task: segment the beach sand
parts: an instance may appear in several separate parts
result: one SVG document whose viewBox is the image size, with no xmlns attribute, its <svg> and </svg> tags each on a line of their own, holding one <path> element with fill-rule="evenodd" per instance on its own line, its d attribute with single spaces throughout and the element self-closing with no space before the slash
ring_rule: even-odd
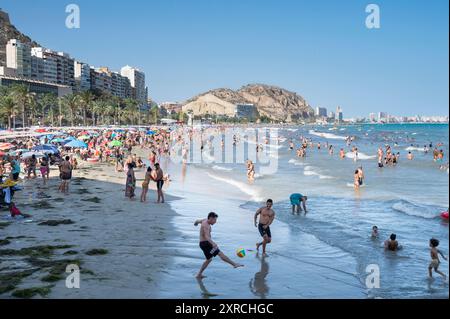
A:
<svg viewBox="0 0 450 319">
<path fill-rule="evenodd" d="M 170 261 L 171 253 L 164 241 L 177 235 L 171 223 L 174 213 L 167 202 L 174 201 L 175 197 L 167 196 L 165 204 L 156 204 L 155 184 L 151 184 L 146 203 L 142 204 L 139 199 L 144 169 L 136 170 L 137 183 L 136 198 L 131 201 L 124 197 L 125 173 L 115 173 L 113 164 L 91 164 L 83 163 L 74 172 L 68 195 L 58 193 L 59 178 L 57 169 L 52 167 L 50 180 L 47 186 L 42 185 L 42 179 L 26 180 L 22 183 L 23 190 L 16 193 L 14 200 L 21 211 L 32 216 L 26 219 L 13 220 L 8 218 L 9 212 L 4 208 L 0 213 L 0 240 L 3 239 L 0 249 L 0 298 L 10 298 L 14 292 L 21 289 L 51 287 L 50 291 L 46 291 L 43 295 L 49 298 L 148 298 L 155 297 L 157 279 Z M 65 279 L 69 274 L 64 272 L 67 261 L 74 260 L 81 264 L 80 289 L 66 289 Z M 71 224 L 60 224 L 56 226 L 38 225 L 49 220 L 54 221 L 70 220 Z M 93 249 L 107 249 L 106 254 L 92 255 L 85 254 Z M 27 251 L 22 249 L 47 245 L 63 247 L 60 249 L 40 248 Z M 63 260 L 61 269 L 55 269 L 55 260 Z M 49 278 L 49 273 L 62 277 Z M 38 261 L 52 261 L 49 265 Z M 44 282 L 43 278 L 56 282 Z M 37 293 L 36 298 L 43 297 Z"/>
</svg>

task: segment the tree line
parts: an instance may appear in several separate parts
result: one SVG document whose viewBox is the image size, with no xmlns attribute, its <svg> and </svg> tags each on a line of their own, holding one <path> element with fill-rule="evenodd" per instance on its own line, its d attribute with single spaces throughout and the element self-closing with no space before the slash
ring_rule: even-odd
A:
<svg viewBox="0 0 450 319">
<path fill-rule="evenodd" d="M 0 86 L 0 125 L 5 128 L 12 129 L 37 125 L 46 126 L 76 126 L 81 125 L 85 126 L 112 125 L 140 125 L 157 124 L 161 116 L 159 107 L 154 103 L 148 107 L 140 107 L 138 101 L 129 98 L 123 99 L 101 91 L 87 91 L 74 93 L 61 97 L 49 93 L 43 94 L 32 93 L 26 85 L 17 84 L 10 86 Z"/>
</svg>

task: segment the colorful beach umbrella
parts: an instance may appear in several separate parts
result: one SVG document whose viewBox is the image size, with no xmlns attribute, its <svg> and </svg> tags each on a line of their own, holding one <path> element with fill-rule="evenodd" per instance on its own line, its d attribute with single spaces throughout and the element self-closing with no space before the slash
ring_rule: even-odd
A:
<svg viewBox="0 0 450 319">
<path fill-rule="evenodd" d="M 8 150 L 15 147 L 13 144 L 9 143 L 0 143 L 0 150 Z"/>
<path fill-rule="evenodd" d="M 52 139 L 51 142 L 52 143 L 62 143 L 66 140 L 62 138 L 54 138 L 56 139 Z"/>
<path fill-rule="evenodd" d="M 79 136 L 78 139 L 79 140 L 87 140 L 91 138 L 87 135 L 81 135 L 83 136 Z"/>
<path fill-rule="evenodd" d="M 148 130 L 146 134 L 148 135 L 152 135 L 156 134 L 156 132 L 151 130 L 149 130 L 149 132 Z"/>
<path fill-rule="evenodd" d="M 119 140 L 115 140 L 109 143 L 109 145 L 113 147 L 117 147 L 122 146 L 122 142 L 118 141 Z"/>
<path fill-rule="evenodd" d="M 77 140 L 74 140 L 64 145 L 64 147 L 77 148 L 86 148 L 88 147 L 87 144 L 81 141 Z"/>
<path fill-rule="evenodd" d="M 39 145 L 32 148 L 32 151 L 41 152 L 45 154 L 58 154 L 59 152 L 59 151 L 55 146 L 46 144 L 44 145 Z"/>
<path fill-rule="evenodd" d="M 27 152 L 22 154 L 21 157 L 22 159 L 31 158 L 34 154 L 36 158 L 41 158 L 45 156 L 45 154 L 41 152 L 31 151 L 32 152 Z"/>
<path fill-rule="evenodd" d="M 25 153 L 30 151 L 27 149 L 17 149 L 19 150 L 10 151 L 8 154 L 8 155 L 15 156 L 19 155 L 19 153 Z"/>
</svg>

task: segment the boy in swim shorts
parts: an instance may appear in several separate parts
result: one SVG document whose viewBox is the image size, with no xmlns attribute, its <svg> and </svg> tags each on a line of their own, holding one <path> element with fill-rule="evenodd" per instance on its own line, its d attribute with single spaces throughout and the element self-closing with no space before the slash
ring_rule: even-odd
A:
<svg viewBox="0 0 450 319">
<path fill-rule="evenodd" d="M 448 260 L 447 259 L 440 250 L 436 249 L 439 245 L 439 240 L 433 238 L 429 240 L 429 245 L 431 249 L 430 252 L 431 257 L 431 261 L 428 268 L 430 278 L 432 278 L 432 271 L 434 268 L 434 271 L 444 277 L 444 281 L 446 279 L 446 275 L 440 271 L 438 269 L 440 264 L 439 255 L 440 254 L 444 260 Z"/>
</svg>

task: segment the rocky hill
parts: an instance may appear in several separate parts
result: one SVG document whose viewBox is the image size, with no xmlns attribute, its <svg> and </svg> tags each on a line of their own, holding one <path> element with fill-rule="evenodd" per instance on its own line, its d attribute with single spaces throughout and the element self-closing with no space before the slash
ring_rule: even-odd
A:
<svg viewBox="0 0 450 319">
<path fill-rule="evenodd" d="M 8 14 L 0 9 L 0 66 L 6 65 L 6 46 L 7 42 L 11 39 L 17 39 L 24 43 L 30 44 L 32 46 L 40 46 L 40 45 L 27 36 L 23 34 L 18 30 L 17 30 L 15 26 L 11 24 Z"/>
<path fill-rule="evenodd" d="M 260 116 L 266 116 L 274 120 L 290 122 L 302 119 L 306 119 L 314 116 L 314 111 L 304 98 L 293 92 L 278 87 L 261 84 L 252 84 L 243 87 L 236 91 L 228 89 L 216 89 L 197 96 L 187 101 L 183 107 L 184 112 L 192 111 L 196 115 L 212 114 L 234 116 L 236 104 L 254 104 Z"/>
</svg>

